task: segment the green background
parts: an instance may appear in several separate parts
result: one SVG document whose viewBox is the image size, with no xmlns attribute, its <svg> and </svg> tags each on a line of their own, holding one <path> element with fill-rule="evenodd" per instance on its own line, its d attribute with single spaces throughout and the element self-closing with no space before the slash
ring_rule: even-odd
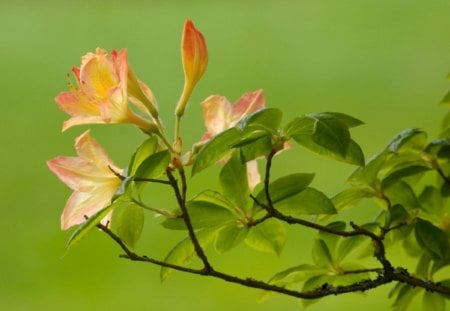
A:
<svg viewBox="0 0 450 311">
<path fill-rule="evenodd" d="M 88 127 L 73 128 L 62 134 L 59 129 L 66 117 L 52 101 L 60 91 L 67 89 L 67 74 L 73 65 L 79 65 L 81 56 L 99 46 L 109 50 L 127 47 L 131 65 L 139 77 L 151 87 L 157 97 L 166 126 L 171 134 L 174 106 L 181 91 L 183 78 L 179 47 L 184 18 L 191 18 L 206 37 L 210 58 L 208 70 L 192 97 L 182 127 L 186 147 L 200 138 L 203 132 L 199 102 L 211 94 L 224 94 L 233 102 L 244 92 L 261 88 L 265 90 L 268 107 L 280 107 L 285 112 L 285 120 L 304 113 L 327 111 L 343 111 L 368 123 L 353 133 L 368 156 L 381 149 L 394 134 L 407 127 L 423 127 L 435 135 L 443 111 L 436 105 L 449 87 L 446 78 L 450 65 L 450 2 L 446 0 L 416 1 L 409 0 L 275 1 L 31 1 L 0 0 L 1 170 L 0 265 L 0 309 L 5 310 L 276 310 L 297 310 L 300 304 L 293 298 L 277 296 L 260 304 L 255 302 L 260 292 L 215 280 L 177 273 L 160 285 L 158 267 L 118 259 L 119 249 L 101 233 L 95 232 L 62 258 L 65 242 L 71 233 L 59 230 L 59 216 L 71 192 L 48 171 L 45 161 L 57 155 L 74 155 L 73 139 Z M 267 279 L 272 273 L 284 267 L 310 261 L 311 234 L 307 230 L 289 228 L 291 237 L 281 257 L 259 254 L 241 246 L 220 257 L 209 251 L 217 267 L 243 275 Z M 290 172 L 318 172 L 313 186 L 323 189 L 330 196 L 344 187 L 345 178 L 354 167 L 313 156 L 307 151 L 296 147 L 276 158 L 274 176 Z M 105 147 L 118 165 L 125 167 L 131 154 L 144 136 L 131 126 L 92 126 L 92 133 Z M 330 298 L 311 306 L 309 310 L 328 310 L 343 307 L 349 310 L 386 310 L 391 303 L 385 298 L 390 286 L 384 286 L 365 295 L 355 294 Z M 148 214 L 146 230 L 137 250 L 162 259 L 182 235 L 161 230 L 156 219 Z M 204 187 L 215 186 L 214 174 L 219 170 L 214 167 L 192 179 L 191 195 Z M 151 190 L 150 196 L 154 205 L 170 208 L 174 203 L 169 192 L 158 188 Z M 361 206 L 348 215 L 349 219 L 364 219 L 372 207 Z M 396 263 L 408 261 L 401 253 L 387 253 Z"/>
</svg>

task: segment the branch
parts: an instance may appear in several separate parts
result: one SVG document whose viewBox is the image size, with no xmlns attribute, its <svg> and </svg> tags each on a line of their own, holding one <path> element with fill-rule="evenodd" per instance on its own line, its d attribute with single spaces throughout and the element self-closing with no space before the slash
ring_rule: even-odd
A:
<svg viewBox="0 0 450 311">
<path fill-rule="evenodd" d="M 242 278 L 218 271 L 211 268 L 210 270 L 202 269 L 194 269 L 172 264 L 145 256 L 140 256 L 129 249 L 124 242 L 107 227 L 99 223 L 97 227 L 104 232 L 118 244 L 125 253 L 121 258 L 125 258 L 134 261 L 146 262 L 184 272 L 197 275 L 208 276 L 247 287 L 270 291 L 293 297 L 304 299 L 315 299 L 333 295 L 339 295 L 352 292 L 365 291 L 396 281 L 414 286 L 423 288 L 429 291 L 450 295 L 450 288 L 427 280 L 422 280 L 410 275 L 404 268 L 398 268 L 386 273 L 384 269 L 364 269 L 344 272 L 344 274 L 355 273 L 374 272 L 378 273 L 378 277 L 374 279 L 366 279 L 353 284 L 342 286 L 333 286 L 328 284 L 324 284 L 316 289 L 306 292 L 301 292 L 251 278 Z"/>
<path fill-rule="evenodd" d="M 186 225 L 188 232 L 190 238 L 193 244 L 196 253 L 203 263 L 205 271 L 209 271 L 213 269 L 206 256 L 206 255 L 197 238 L 189 215 L 187 210 L 186 203 L 187 184 L 184 170 L 181 166 L 178 169 L 181 178 L 182 186 L 181 192 L 176 180 L 173 175 L 170 169 L 167 169 L 166 172 L 175 194 L 179 206 L 182 212 L 182 217 Z"/>
</svg>

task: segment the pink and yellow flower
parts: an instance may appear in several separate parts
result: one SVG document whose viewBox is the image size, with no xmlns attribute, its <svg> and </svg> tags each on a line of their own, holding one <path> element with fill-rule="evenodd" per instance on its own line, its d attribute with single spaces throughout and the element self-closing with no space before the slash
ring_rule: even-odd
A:
<svg viewBox="0 0 450 311">
<path fill-rule="evenodd" d="M 213 95 L 204 100 L 201 104 L 203 109 L 203 115 L 207 131 L 202 138 L 202 142 L 206 142 L 216 135 L 236 125 L 243 118 L 265 107 L 265 98 L 262 90 L 258 90 L 256 91 L 246 93 L 232 105 L 224 96 Z M 249 188 L 252 190 L 261 180 L 256 161 L 254 160 L 247 162 L 247 172 L 249 184 Z"/>
<path fill-rule="evenodd" d="M 102 123 L 129 123 L 134 124 L 146 131 L 152 131 L 155 127 L 154 123 L 148 119 L 152 116 L 157 118 L 157 109 L 153 94 L 147 86 L 138 80 L 128 65 L 127 52 L 124 48 L 118 52 L 113 50 L 109 59 L 106 50 L 98 48 L 95 53 L 89 53 L 82 57 L 81 67 L 73 67 L 74 76 L 76 81 L 76 85 L 71 85 L 71 91 L 62 92 L 54 99 L 62 110 L 72 117 L 63 123 L 63 131 L 75 125 Z M 133 112 L 129 106 L 129 99 L 143 113 L 144 117 Z"/>
<path fill-rule="evenodd" d="M 67 202 L 61 217 L 61 228 L 65 230 L 73 226 L 84 222 L 86 219 L 110 204 L 112 198 L 121 184 L 121 179 L 114 173 L 121 174 L 122 170 L 117 168 L 97 141 L 91 137 L 88 130 L 76 139 L 75 146 L 78 156 L 72 157 L 59 156 L 47 162 L 49 169 L 62 181 L 70 188 L 75 190 Z M 102 222 L 107 222 L 110 218 L 110 214 Z"/>
<path fill-rule="evenodd" d="M 206 69 L 208 61 L 207 49 L 206 47 L 205 40 L 202 34 L 194 25 L 192 21 L 188 19 L 185 23 L 182 38 L 181 49 L 183 66 L 185 78 L 184 87 L 176 111 L 176 115 L 179 116 L 183 115 L 188 100 L 195 86 L 203 75 Z"/>
</svg>

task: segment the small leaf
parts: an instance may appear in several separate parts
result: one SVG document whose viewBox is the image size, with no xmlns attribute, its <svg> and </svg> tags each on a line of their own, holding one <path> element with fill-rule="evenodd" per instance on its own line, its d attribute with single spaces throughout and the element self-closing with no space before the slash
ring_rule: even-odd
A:
<svg viewBox="0 0 450 311">
<path fill-rule="evenodd" d="M 314 265 L 306 264 L 302 264 L 297 266 L 286 269 L 275 274 L 269 281 L 269 283 L 278 283 L 281 281 L 288 284 L 297 282 L 302 281 L 307 277 L 323 274 L 327 271 L 322 268 L 320 268 Z"/>
<path fill-rule="evenodd" d="M 215 204 L 225 208 L 233 212 L 235 211 L 233 204 L 229 199 L 220 193 L 215 191 L 209 190 L 205 190 L 197 195 L 189 201 L 202 202 L 207 202 Z"/>
<path fill-rule="evenodd" d="M 205 228 L 209 227 L 213 227 L 235 221 L 236 217 L 230 210 L 222 206 L 211 202 L 203 201 L 192 200 L 186 203 L 191 222 L 195 229 Z M 175 218 L 168 218 L 161 223 L 161 225 L 168 229 L 177 230 L 185 230 L 186 226 L 184 221 L 180 215 L 179 217 Z"/>
<path fill-rule="evenodd" d="M 320 114 L 311 114 L 307 116 L 315 119 L 314 133 L 312 137 L 313 141 L 319 145 L 333 152 L 342 156 L 345 156 L 350 142 L 350 134 L 347 127 L 343 126 L 341 122 L 333 118 L 329 118 Z"/>
<path fill-rule="evenodd" d="M 171 158 L 170 152 L 168 150 L 164 150 L 153 154 L 146 158 L 137 169 L 135 176 L 142 178 L 155 178 L 163 174 L 166 170 L 170 162 Z"/>
<path fill-rule="evenodd" d="M 220 172 L 219 180 L 223 195 L 233 202 L 235 206 L 241 209 L 245 209 L 246 208 L 249 196 L 249 187 L 247 175 L 247 165 L 242 163 L 241 164 L 240 156 L 238 152 L 234 152 L 231 158 L 223 167 Z"/>
<path fill-rule="evenodd" d="M 327 282 L 331 281 L 329 276 L 324 274 L 325 275 L 317 275 L 312 277 L 305 281 L 302 288 L 302 292 L 307 292 L 312 291 L 330 284 Z M 305 308 L 310 305 L 316 303 L 320 301 L 320 298 L 316 299 L 303 299 L 301 302 L 304 308 Z"/>
<path fill-rule="evenodd" d="M 439 139 L 432 140 L 426 147 L 424 151 L 432 155 L 437 156 L 440 152 L 443 149 L 450 148 L 450 138 L 441 138 Z"/>
<path fill-rule="evenodd" d="M 246 131 L 244 132 L 244 136 L 238 141 L 234 144 L 232 146 L 233 148 L 237 148 L 245 146 L 265 137 L 270 137 L 272 136 L 265 131 L 263 130 L 249 130 L 251 131 Z"/>
<path fill-rule="evenodd" d="M 444 311 L 445 311 L 445 307 L 446 303 L 445 298 L 442 296 L 432 292 L 424 291 L 422 302 L 422 306 L 423 310 Z"/>
<path fill-rule="evenodd" d="M 338 120 L 342 123 L 349 128 L 356 127 L 364 124 L 364 122 L 358 119 L 346 114 L 338 112 L 323 112 L 325 113 L 321 113 L 321 115 L 330 117 Z"/>
<path fill-rule="evenodd" d="M 77 243 L 85 237 L 91 230 L 97 226 L 104 217 L 109 213 L 120 203 L 118 199 L 117 201 L 105 208 L 99 211 L 90 217 L 83 223 L 77 227 L 70 237 L 66 245 L 65 250 L 66 255 L 70 249 Z"/>
<path fill-rule="evenodd" d="M 423 130 L 415 128 L 407 129 L 401 132 L 395 136 L 393 140 L 388 144 L 387 148 L 389 152 L 396 153 L 402 150 L 409 149 L 416 149 L 421 150 L 424 146 L 427 138 L 427 134 Z"/>
<path fill-rule="evenodd" d="M 429 279 L 430 275 L 429 273 L 430 269 L 430 266 L 432 259 L 426 252 L 422 254 L 419 259 L 416 267 L 416 271 L 417 275 L 424 279 Z"/>
<path fill-rule="evenodd" d="M 284 247 L 287 238 L 287 234 L 286 230 L 284 226 L 279 220 L 275 219 L 269 219 L 261 223 L 256 226 L 251 228 L 249 233 L 246 239 L 245 238 L 245 243 L 252 248 L 258 251 L 279 255 Z"/>
<path fill-rule="evenodd" d="M 165 258 L 164 262 L 171 264 L 185 266 L 191 261 L 195 254 L 195 250 L 191 241 L 189 237 L 187 237 L 179 242 L 169 253 Z M 217 232 L 217 228 L 208 228 L 196 232 L 196 236 L 202 248 L 205 248 L 208 244 L 212 242 Z M 160 278 L 162 282 L 166 280 L 170 273 L 174 271 L 173 269 L 166 267 L 162 267 L 160 271 Z"/>
<path fill-rule="evenodd" d="M 383 179 L 383 183 L 391 183 L 401 179 L 404 179 L 408 177 L 413 177 L 419 175 L 424 175 L 422 174 L 432 169 L 427 166 L 423 165 L 417 165 L 411 164 L 413 165 L 405 165 L 404 167 L 400 168 L 395 168 L 389 172 L 385 178 Z"/>
<path fill-rule="evenodd" d="M 416 239 L 418 243 L 422 248 L 428 252 L 433 259 L 438 260 L 444 259 L 448 257 L 450 249 L 448 238 L 447 234 L 440 229 L 429 222 L 425 220 L 418 218 L 415 225 L 415 233 Z"/>
<path fill-rule="evenodd" d="M 237 128 L 233 127 L 217 135 L 212 139 L 204 145 L 195 158 L 192 170 L 192 176 L 198 173 L 204 169 L 214 164 L 221 159 L 233 148 L 232 146 L 238 142 L 243 137 L 244 133 Z"/>
<path fill-rule="evenodd" d="M 324 241 L 328 248 L 331 254 L 334 255 L 336 246 L 341 237 L 335 234 L 333 234 L 323 231 L 319 231 L 318 236 L 318 238 Z M 341 221 L 335 221 L 337 222 L 332 222 L 326 225 L 327 228 L 337 231 L 344 231 L 346 226 L 345 222 Z"/>
<path fill-rule="evenodd" d="M 140 237 L 143 229 L 144 223 L 144 213 L 143 208 L 133 203 L 129 203 L 118 209 L 114 215 L 113 222 L 113 228 L 124 243 L 133 248 Z"/>
<path fill-rule="evenodd" d="M 359 248 L 363 245 L 363 243 L 367 238 L 363 236 L 355 236 L 351 237 L 347 237 L 342 239 L 338 246 L 336 253 L 336 260 L 338 261 L 342 261 L 342 260 L 350 255 Z"/>
<path fill-rule="evenodd" d="M 326 244 L 323 240 L 320 239 L 316 239 L 313 245 L 312 250 L 312 258 L 315 264 L 320 267 L 327 268 L 331 268 L 333 265 L 333 260 L 330 252 Z"/>
<path fill-rule="evenodd" d="M 243 163 L 250 161 L 259 157 L 264 157 L 268 155 L 273 148 L 272 141 L 272 137 L 270 136 L 265 136 L 251 143 L 241 147 L 240 149 L 241 159 Z"/>
<path fill-rule="evenodd" d="M 266 108 L 257 111 L 241 120 L 237 125 L 238 128 L 243 129 L 254 129 L 263 130 L 272 133 L 276 133 L 281 122 L 282 114 L 281 110 L 276 108 Z"/>
<path fill-rule="evenodd" d="M 409 217 L 409 215 L 405 208 L 401 205 L 397 204 L 393 206 L 386 212 L 386 226 L 391 227 L 407 221 Z"/>
<path fill-rule="evenodd" d="M 418 209 L 420 208 L 420 204 L 413 190 L 410 185 L 405 182 L 399 180 L 394 182 L 390 183 L 383 181 L 382 186 L 383 191 L 385 196 L 389 198 L 391 205 L 401 204 L 406 210 Z"/>
<path fill-rule="evenodd" d="M 358 204 L 361 200 L 365 198 L 369 198 L 374 196 L 374 192 L 369 189 L 365 188 L 358 188 L 350 188 L 343 191 L 334 196 L 331 200 L 337 210 L 343 210 L 352 208 Z"/>
<path fill-rule="evenodd" d="M 284 131 L 288 137 L 301 136 L 312 136 L 314 132 L 314 127 L 315 121 L 314 119 L 303 116 L 302 117 L 298 117 L 293 120 L 286 125 L 284 129 Z"/>
<path fill-rule="evenodd" d="M 396 291 L 397 296 L 396 297 L 394 302 L 392 305 L 392 309 L 396 311 L 406 311 L 408 308 L 414 297 L 415 296 L 419 293 L 419 289 L 418 288 L 414 288 L 408 285 L 404 284 L 399 284 L 398 288 Z"/>
<path fill-rule="evenodd" d="M 331 201 L 325 194 L 320 191 L 313 188 L 307 187 L 303 191 L 280 201 L 275 203 L 275 208 L 279 210 L 284 213 L 290 214 L 305 215 L 337 214 L 337 212 Z"/>
<path fill-rule="evenodd" d="M 426 186 L 423 190 L 419 197 L 419 201 L 422 208 L 424 210 L 429 214 L 432 215 L 441 215 L 443 211 L 443 200 L 438 189 L 432 186 Z"/>
<path fill-rule="evenodd" d="M 363 167 L 358 168 L 353 172 L 349 178 L 349 182 L 355 185 L 365 185 L 373 187 L 380 171 L 381 171 L 387 158 L 387 154 L 385 152 L 378 154 L 369 159 L 367 164 Z"/>
<path fill-rule="evenodd" d="M 156 137 L 155 136 L 151 136 L 151 137 L 144 141 L 138 148 L 134 154 L 131 161 L 129 169 L 130 175 L 131 176 L 135 174 L 137 169 L 145 159 L 149 157 L 150 155 L 154 154 L 157 148 L 158 141 Z"/>
<path fill-rule="evenodd" d="M 269 192 L 273 203 L 275 203 L 286 199 L 304 190 L 312 181 L 314 177 L 314 174 L 308 173 L 296 173 L 279 178 L 269 184 Z M 258 193 L 257 197 L 258 201 L 262 203 L 267 204 L 266 195 L 264 189 Z"/>
<path fill-rule="evenodd" d="M 240 227 L 236 226 L 236 222 L 231 224 L 224 227 L 218 231 L 215 241 L 215 248 L 218 253 L 221 254 L 236 246 L 242 242 L 246 237 L 248 233 L 248 227 Z"/>
</svg>

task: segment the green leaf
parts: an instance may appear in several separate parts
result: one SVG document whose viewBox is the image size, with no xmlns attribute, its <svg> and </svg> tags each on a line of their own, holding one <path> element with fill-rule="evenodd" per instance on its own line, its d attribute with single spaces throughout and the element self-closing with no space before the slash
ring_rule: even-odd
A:
<svg viewBox="0 0 450 311">
<path fill-rule="evenodd" d="M 395 168 L 389 172 L 385 178 L 383 179 L 383 183 L 391 183 L 401 179 L 404 179 L 409 177 L 413 177 L 419 175 L 421 175 L 426 172 L 432 169 L 427 166 L 421 164 L 417 165 L 411 164 L 413 165 L 406 165 L 400 168 Z"/>
<path fill-rule="evenodd" d="M 337 212 L 331 201 L 325 194 L 320 191 L 313 188 L 308 187 L 300 192 L 283 200 L 276 203 L 274 207 L 284 213 L 290 214 L 305 215 L 337 214 Z"/>
<path fill-rule="evenodd" d="M 445 311 L 445 307 L 446 303 L 445 298 L 442 296 L 432 292 L 424 291 L 422 302 L 422 306 L 423 310 L 444 311 Z"/>
<path fill-rule="evenodd" d="M 218 231 L 215 241 L 215 248 L 218 253 L 221 254 L 236 246 L 242 242 L 246 237 L 249 231 L 247 227 L 242 226 L 240 227 L 236 225 L 236 222 L 231 224 L 224 227 Z"/>
<path fill-rule="evenodd" d="M 364 165 L 364 156 L 359 145 L 351 139 L 348 131 L 348 127 L 354 126 L 358 123 L 355 119 L 351 120 L 349 116 L 346 118 L 342 116 L 338 117 L 339 113 L 325 113 L 321 114 L 312 114 L 296 118 L 285 126 L 284 131 L 288 137 L 292 138 L 298 143 L 304 147 L 318 154 L 351 164 Z"/>
<path fill-rule="evenodd" d="M 241 158 L 242 162 L 247 162 L 251 160 L 255 159 L 259 157 L 264 157 L 268 155 L 272 149 L 273 148 L 272 144 L 272 140 L 271 136 L 265 136 L 251 143 L 241 147 L 240 150 Z"/>
<path fill-rule="evenodd" d="M 391 227 L 407 221 L 409 217 L 409 215 L 405 208 L 401 205 L 400 204 L 396 204 L 386 211 L 386 226 Z"/>
<path fill-rule="evenodd" d="M 187 237 L 179 242 L 169 253 L 165 258 L 164 262 L 175 265 L 185 266 L 191 261 L 195 254 L 195 250 L 191 241 L 189 237 Z M 203 249 L 210 243 L 212 242 L 217 232 L 218 228 L 208 228 L 196 232 L 196 236 L 199 242 Z M 170 273 L 174 271 L 173 269 L 166 267 L 162 267 L 160 271 L 160 278 L 162 282 L 166 280 Z"/>
<path fill-rule="evenodd" d="M 427 136 L 426 132 L 420 129 L 413 128 L 411 129 L 407 129 L 401 132 L 394 137 L 388 145 L 387 148 L 389 152 L 396 153 L 403 150 L 408 149 L 413 149 L 422 150 L 426 142 Z"/>
<path fill-rule="evenodd" d="M 440 104 L 441 106 L 446 107 L 450 107 L 450 90 L 444 97 L 441 101 Z"/>
<path fill-rule="evenodd" d="M 348 237 L 341 239 L 341 241 L 338 246 L 336 253 L 336 259 L 337 261 L 341 261 L 350 255 L 358 249 L 363 245 L 363 243 L 367 238 L 363 236 L 354 236 L 352 237 Z"/>
<path fill-rule="evenodd" d="M 414 297 L 415 296 L 419 293 L 419 289 L 418 288 L 414 288 L 408 285 L 404 284 L 398 284 L 397 290 L 396 291 L 397 297 L 396 297 L 394 302 L 392 305 L 392 309 L 396 311 L 406 311 L 408 308 Z"/>
<path fill-rule="evenodd" d="M 164 150 L 153 154 L 146 158 L 137 169 L 135 176 L 142 178 L 155 178 L 163 174 L 166 170 L 170 162 L 171 158 L 170 152 L 168 150 Z"/>
<path fill-rule="evenodd" d="M 312 181 L 315 175 L 316 174 L 310 173 L 296 173 L 294 174 L 288 175 L 277 179 L 269 184 L 269 192 L 273 203 L 279 202 L 297 194 L 305 189 Z M 262 203 L 267 204 L 266 195 L 264 189 L 259 192 L 257 196 L 257 200 Z"/>
<path fill-rule="evenodd" d="M 330 252 L 326 244 L 323 240 L 319 239 L 315 239 L 312 249 L 312 258 L 315 264 L 320 267 L 327 268 L 331 268 L 333 265 L 333 260 Z"/>
<path fill-rule="evenodd" d="M 241 164 L 240 155 L 238 152 L 234 152 L 231 158 L 223 167 L 220 173 L 219 178 L 219 182 L 224 196 L 234 203 L 234 205 L 242 210 L 246 208 L 248 202 L 249 194 L 249 187 L 247 175 L 247 165 L 242 163 Z"/>
<path fill-rule="evenodd" d="M 72 247 L 86 236 L 94 228 L 99 224 L 101 220 L 119 204 L 120 204 L 119 200 L 114 203 L 103 209 L 97 212 L 86 220 L 86 221 L 77 227 L 70 237 L 67 243 L 65 249 L 65 256 Z"/>
<path fill-rule="evenodd" d="M 151 137 L 144 141 L 137 149 L 132 158 L 132 160 L 129 167 L 130 176 L 133 176 L 136 172 L 136 171 L 143 161 L 151 155 L 154 154 L 157 148 L 158 142 L 157 138 L 155 136 L 151 136 Z"/>
<path fill-rule="evenodd" d="M 205 228 L 209 227 L 213 227 L 235 221 L 236 217 L 229 209 L 211 202 L 204 201 L 190 200 L 186 204 L 191 221 L 192 224 L 195 229 Z M 168 218 L 161 223 L 161 225 L 168 229 L 177 230 L 185 230 L 186 226 L 184 221 L 180 215 L 176 218 Z"/>
<path fill-rule="evenodd" d="M 429 222 L 425 220 L 418 218 L 415 225 L 415 233 L 416 239 L 419 245 L 430 254 L 431 257 L 436 260 L 446 259 L 449 254 L 450 248 L 447 234 L 440 229 Z"/>
<path fill-rule="evenodd" d="M 205 190 L 198 194 L 193 198 L 189 201 L 203 202 L 207 202 L 215 204 L 225 208 L 228 209 L 233 212 L 235 211 L 233 203 L 226 197 L 222 194 L 218 192 L 210 190 Z"/>
<path fill-rule="evenodd" d="M 244 132 L 244 136 L 240 139 L 234 144 L 232 146 L 233 148 L 237 148 L 245 146 L 265 137 L 271 137 L 271 134 L 270 134 L 263 130 L 250 130 Z"/>
<path fill-rule="evenodd" d="M 341 237 L 335 234 L 333 234 L 323 231 L 319 231 L 318 236 L 318 238 L 324 241 L 332 255 L 335 253 L 336 246 Z M 335 221 L 337 222 L 332 222 L 326 225 L 327 228 L 337 231 L 344 231 L 346 227 L 346 226 L 345 222 L 341 221 Z"/>
<path fill-rule="evenodd" d="M 374 196 L 374 192 L 367 188 L 358 188 L 350 188 L 343 191 L 334 196 L 331 200 L 335 207 L 338 211 L 352 208 L 358 204 L 361 200 L 365 198 L 369 198 Z"/>
<path fill-rule="evenodd" d="M 351 175 L 348 180 L 351 183 L 355 185 L 365 185 L 373 187 L 377 179 L 379 173 L 383 167 L 385 162 L 387 158 L 387 154 L 384 152 L 376 155 L 370 158 L 365 166 L 357 168 Z"/>
<path fill-rule="evenodd" d="M 403 181 L 399 180 L 394 182 L 390 183 L 383 181 L 382 186 L 383 191 L 385 196 L 389 198 L 391 205 L 401 204 L 406 210 L 418 209 L 420 208 L 420 204 L 413 190 L 410 185 Z"/>
<path fill-rule="evenodd" d="M 272 133 L 276 133 L 280 125 L 282 116 L 282 110 L 275 108 L 266 108 L 257 111 L 249 116 L 242 119 L 237 125 L 238 128 L 243 129 L 254 129 L 263 130 Z"/>
<path fill-rule="evenodd" d="M 115 212 L 113 220 L 113 228 L 124 243 L 133 248 L 140 237 L 143 229 L 144 223 L 144 213 L 143 208 L 131 202 L 121 207 Z"/>
<path fill-rule="evenodd" d="M 440 192 L 436 187 L 432 186 L 426 186 L 423 190 L 419 197 L 419 201 L 422 208 L 424 210 L 429 214 L 432 215 L 441 215 L 443 211 L 443 200 L 440 194 Z"/>
<path fill-rule="evenodd" d="M 305 281 L 302 288 L 302 292 L 307 292 L 312 291 L 330 284 L 328 282 L 330 281 L 330 277 L 327 275 L 317 275 L 312 277 Z M 320 301 L 320 298 L 316 299 L 305 299 L 301 300 L 301 302 L 304 308 L 305 308 L 310 305 L 316 303 Z"/>
<path fill-rule="evenodd" d="M 426 146 L 425 151 L 426 152 L 432 155 L 437 156 L 443 148 L 444 149 L 450 148 L 450 138 L 440 138 L 442 139 L 437 139 L 433 140 Z"/>
<path fill-rule="evenodd" d="M 325 112 L 320 114 L 324 116 L 336 119 L 342 123 L 349 128 L 356 127 L 364 124 L 364 122 L 358 119 L 346 114 L 338 112 Z"/>
<path fill-rule="evenodd" d="M 291 267 L 275 274 L 269 281 L 268 283 L 277 284 L 281 281 L 286 284 L 295 283 L 302 281 L 307 277 L 309 277 L 317 275 L 324 274 L 327 270 L 318 267 L 314 265 L 306 264 L 302 264 L 297 266 Z"/>
<path fill-rule="evenodd" d="M 429 275 L 430 267 L 430 266 L 432 259 L 429 255 L 429 254 L 425 252 L 425 253 L 422 254 L 419 259 L 416 267 L 416 271 L 417 275 L 424 279 L 429 279 L 430 273 Z"/>
<path fill-rule="evenodd" d="M 204 145 L 195 158 L 192 170 L 192 177 L 196 174 L 220 160 L 234 147 L 231 147 L 235 144 L 243 137 L 244 133 L 240 130 L 234 127 L 233 127 L 217 135 Z"/>
<path fill-rule="evenodd" d="M 252 227 L 246 239 L 245 238 L 245 243 L 252 248 L 258 251 L 270 253 L 274 254 L 279 255 L 283 249 L 287 238 L 287 234 L 286 230 L 284 226 L 279 220 L 275 219 L 269 219 L 253 227 Z"/>
</svg>

